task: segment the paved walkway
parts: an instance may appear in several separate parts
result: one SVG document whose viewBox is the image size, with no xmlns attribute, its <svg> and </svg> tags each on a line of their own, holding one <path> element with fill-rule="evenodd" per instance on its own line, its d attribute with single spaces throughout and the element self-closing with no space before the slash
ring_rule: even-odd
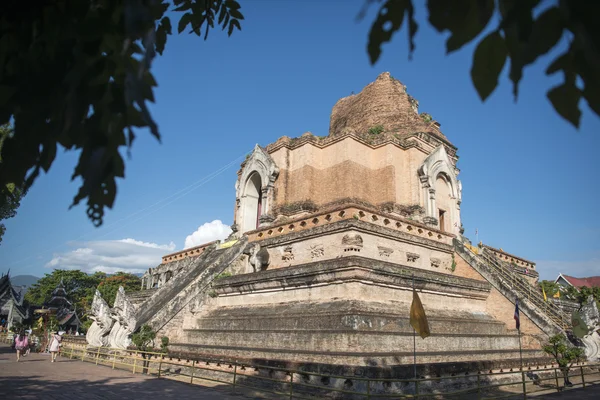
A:
<svg viewBox="0 0 600 400">
<path fill-rule="evenodd" d="M 32 353 L 17 363 L 14 351 L 7 344 L 0 344 L 0 399 L 19 399 L 78 400 L 82 399 L 91 400 L 137 400 L 150 398 L 164 400 L 213 399 L 238 400 L 264 398 L 262 395 L 257 397 L 248 394 L 244 396 L 232 393 L 231 388 L 227 385 L 208 387 L 183 383 L 168 379 L 159 379 L 155 377 L 143 375 L 96 365 L 78 360 L 71 360 L 59 357 L 57 363 L 51 363 L 49 355 Z M 582 389 L 570 389 L 563 392 L 536 396 L 536 399 L 551 400 L 573 399 L 582 400 L 600 399 L 600 384 Z"/>
<path fill-rule="evenodd" d="M 208 399 L 240 400 L 250 398 L 234 394 L 228 388 L 209 388 L 198 385 L 191 385 L 166 379 L 158 379 L 154 377 L 118 370 L 81 361 L 58 358 L 56 363 L 51 363 L 49 355 L 32 353 L 17 363 L 15 353 L 7 344 L 0 344 L 0 399 L 19 399 L 78 400 L 82 399 L 91 400 L 129 400 L 152 399 L 169 400 Z"/>
</svg>

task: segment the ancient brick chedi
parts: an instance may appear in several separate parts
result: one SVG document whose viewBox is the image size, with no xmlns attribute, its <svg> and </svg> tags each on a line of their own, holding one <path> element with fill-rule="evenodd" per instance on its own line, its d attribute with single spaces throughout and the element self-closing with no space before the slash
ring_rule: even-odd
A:
<svg viewBox="0 0 600 400">
<path fill-rule="evenodd" d="M 119 306 L 110 310 L 98 299 L 96 308 L 106 315 L 92 331 L 93 343 L 126 346 L 128 334 L 146 323 L 170 339 L 170 352 L 232 359 L 311 366 L 382 367 L 413 365 L 413 331 L 409 324 L 409 309 L 414 285 L 424 305 L 433 335 L 417 342 L 418 364 L 466 366 L 479 363 L 505 365 L 519 359 L 519 341 L 513 318 L 515 299 L 520 298 L 523 354 L 525 359 L 542 358 L 541 343 L 549 334 L 566 329 L 566 317 L 554 305 L 545 303 L 535 286 L 538 276 L 535 263 L 496 248 L 482 245 L 473 247 L 464 236 L 460 217 L 461 195 L 456 148 L 440 130 L 440 124 L 427 114 L 419 114 L 417 101 L 408 94 L 404 85 L 385 72 L 358 94 L 338 100 L 333 109 L 328 137 L 317 137 L 307 132 L 297 138 L 282 137 L 265 147 L 257 146 L 238 171 L 232 236 L 223 243 L 212 243 L 163 256 L 163 262 L 144 276 L 144 290 L 134 295 L 119 294 Z"/>
</svg>

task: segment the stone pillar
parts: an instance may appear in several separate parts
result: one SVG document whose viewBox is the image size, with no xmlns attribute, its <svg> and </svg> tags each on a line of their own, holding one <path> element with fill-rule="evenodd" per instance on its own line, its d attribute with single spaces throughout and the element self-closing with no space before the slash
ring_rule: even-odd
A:
<svg viewBox="0 0 600 400">
<path fill-rule="evenodd" d="M 435 194 L 436 192 L 435 188 L 428 188 L 428 192 L 429 198 L 428 197 L 429 209 L 429 216 L 433 216 L 432 217 L 437 219 L 436 200 Z"/>
</svg>

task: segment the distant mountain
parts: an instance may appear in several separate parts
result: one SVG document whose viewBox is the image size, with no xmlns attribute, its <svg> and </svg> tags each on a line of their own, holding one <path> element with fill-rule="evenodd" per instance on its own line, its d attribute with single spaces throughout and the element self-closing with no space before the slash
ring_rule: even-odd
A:
<svg viewBox="0 0 600 400">
<path fill-rule="evenodd" d="M 11 275 L 10 280 L 13 286 L 24 286 L 28 288 L 38 281 L 40 278 L 35 276 L 29 275 L 18 275 L 16 276 L 12 276 Z"/>
</svg>

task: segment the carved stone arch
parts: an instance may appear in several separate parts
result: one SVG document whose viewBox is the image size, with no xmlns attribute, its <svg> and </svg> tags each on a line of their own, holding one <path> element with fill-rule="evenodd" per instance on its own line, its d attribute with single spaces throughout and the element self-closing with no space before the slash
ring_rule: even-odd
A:
<svg viewBox="0 0 600 400">
<path fill-rule="evenodd" d="M 457 178 L 457 170 L 451 162 L 447 154 L 443 145 L 440 145 L 425 159 L 418 171 L 421 184 L 423 201 L 427 216 L 438 220 L 438 210 L 436 204 L 436 182 L 440 176 L 448 184 L 453 206 L 448 210 L 450 219 L 446 230 L 459 235 L 461 225 L 460 218 L 460 207 L 462 192 L 462 187 L 460 182 Z"/>
<path fill-rule="evenodd" d="M 279 169 L 269 154 L 263 149 L 260 146 L 256 145 L 252 153 L 246 161 L 236 183 L 236 224 L 241 233 L 257 228 L 257 219 L 262 227 L 267 219 L 266 216 L 270 214 L 272 205 L 274 200 L 274 184 L 279 174 Z"/>
</svg>

